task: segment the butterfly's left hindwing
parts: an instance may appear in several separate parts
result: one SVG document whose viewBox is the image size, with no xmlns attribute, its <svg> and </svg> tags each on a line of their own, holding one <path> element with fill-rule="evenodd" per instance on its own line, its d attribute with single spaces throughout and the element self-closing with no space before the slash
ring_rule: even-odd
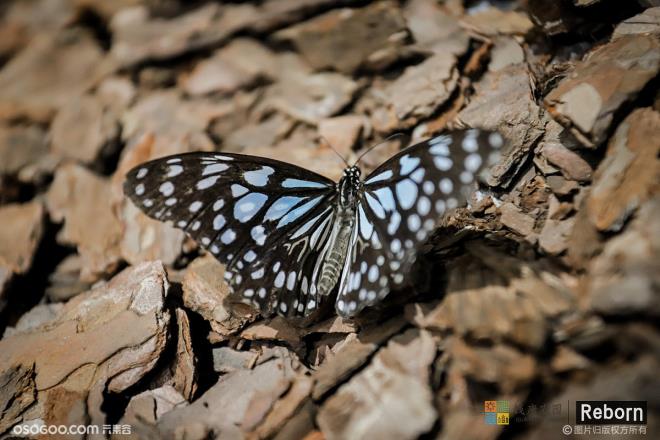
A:
<svg viewBox="0 0 660 440">
<path fill-rule="evenodd" d="M 273 307 L 280 310 L 280 303 L 285 303 L 286 310 L 291 310 L 301 288 L 300 284 L 290 290 L 277 288 L 279 273 L 266 266 L 280 255 L 282 268 L 301 264 L 301 259 L 294 260 L 293 252 L 286 253 L 281 249 L 304 225 L 309 227 L 294 238 L 300 241 L 312 238 L 322 223 L 309 224 L 310 220 L 321 215 L 334 205 L 335 184 L 327 178 L 290 164 L 264 158 L 228 153 L 189 153 L 159 159 L 139 165 L 127 174 L 124 191 L 138 207 L 151 217 L 169 223 L 186 232 L 220 261 L 226 264 L 232 288 L 266 313 Z M 306 265 L 311 265 L 311 259 L 320 256 L 309 248 L 298 248 Z M 254 278 L 259 265 L 267 267 L 261 278 Z"/>
<path fill-rule="evenodd" d="M 402 285 L 411 268 L 420 246 L 426 239 L 446 210 L 456 207 L 464 203 L 480 171 L 490 163 L 495 162 L 504 139 L 497 133 L 472 129 L 438 136 L 405 149 L 382 164 L 365 179 L 363 192 L 356 214 L 356 233 L 348 257 L 345 281 L 340 285 L 336 306 L 337 312 L 344 316 L 353 316 L 365 307 L 373 304 L 384 298 L 392 288 Z"/>
<path fill-rule="evenodd" d="M 245 259 L 237 259 L 236 264 L 241 264 L 241 269 L 228 273 L 227 280 L 238 289 L 245 300 L 257 306 L 263 311 L 275 311 L 282 316 L 306 316 L 318 309 L 323 299 L 319 297 L 317 287 L 321 267 L 328 251 L 328 243 L 335 216 L 334 207 L 331 202 L 325 209 L 291 229 L 258 259 L 243 268 L 242 263 Z"/>
</svg>

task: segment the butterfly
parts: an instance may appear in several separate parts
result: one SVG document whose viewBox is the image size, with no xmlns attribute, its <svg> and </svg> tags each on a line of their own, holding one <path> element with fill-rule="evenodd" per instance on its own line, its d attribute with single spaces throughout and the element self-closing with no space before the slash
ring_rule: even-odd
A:
<svg viewBox="0 0 660 440">
<path fill-rule="evenodd" d="M 358 165 L 347 166 L 338 182 L 297 166 L 276 160 L 242 154 L 197 152 L 164 157 L 137 166 L 127 173 L 123 191 L 146 215 L 181 228 L 226 267 L 225 278 L 233 293 L 266 315 L 306 316 L 316 311 L 336 291 L 335 310 L 341 317 L 351 317 L 384 299 L 390 291 L 402 286 L 420 248 L 445 212 L 463 203 L 479 172 L 496 157 L 504 142 L 499 133 L 470 129 L 441 135 L 402 150 L 379 166 L 363 179 Z"/>
</svg>

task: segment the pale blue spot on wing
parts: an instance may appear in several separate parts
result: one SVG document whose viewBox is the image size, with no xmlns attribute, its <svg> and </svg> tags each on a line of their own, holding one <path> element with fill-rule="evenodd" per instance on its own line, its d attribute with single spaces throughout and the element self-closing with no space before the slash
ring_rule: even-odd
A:
<svg viewBox="0 0 660 440">
<path fill-rule="evenodd" d="M 203 170 L 202 175 L 204 176 L 221 172 L 226 170 L 229 168 L 228 165 L 221 163 L 214 163 L 210 165 L 207 165 Z"/>
<path fill-rule="evenodd" d="M 365 197 L 369 206 L 374 213 L 378 218 L 384 219 L 385 217 L 385 211 L 383 207 L 380 202 L 370 195 L 370 193 L 366 192 Z"/>
<path fill-rule="evenodd" d="M 319 196 L 312 199 L 303 204 L 287 213 L 279 222 L 277 226 L 279 228 L 291 222 L 296 220 L 302 216 L 319 203 L 324 196 Z"/>
<path fill-rule="evenodd" d="M 423 179 L 425 174 L 425 170 L 422 168 L 420 168 L 418 169 L 410 175 L 410 178 L 416 182 L 419 183 L 421 183 Z"/>
<path fill-rule="evenodd" d="M 447 171 L 452 168 L 453 164 L 453 162 L 450 158 L 441 156 L 436 156 L 433 160 L 436 167 L 437 168 L 442 171 Z"/>
<path fill-rule="evenodd" d="M 244 260 L 250 263 L 254 261 L 256 259 L 257 255 L 253 250 L 248 250 L 250 251 L 246 252 L 243 258 L 244 258 Z"/>
<path fill-rule="evenodd" d="M 322 213 L 309 220 L 300 227 L 291 237 L 292 240 L 297 238 L 301 236 L 307 232 L 318 220 L 322 215 L 326 214 L 328 210 L 327 210 Z"/>
<path fill-rule="evenodd" d="M 360 232 L 364 240 L 370 240 L 373 230 L 373 225 L 368 219 L 365 213 L 362 205 L 360 205 L 358 209 L 359 218 L 359 222 Z"/>
<path fill-rule="evenodd" d="M 211 176 L 203 179 L 198 182 L 197 183 L 196 187 L 200 190 L 206 189 L 214 185 L 219 178 L 221 176 Z"/>
<path fill-rule="evenodd" d="M 406 154 L 399 159 L 399 163 L 401 168 L 400 173 L 402 175 L 407 175 L 413 171 L 420 163 L 420 159 L 418 158 L 410 157 L 410 155 Z"/>
<path fill-rule="evenodd" d="M 183 171 L 184 170 L 182 166 L 178 165 L 171 165 L 169 168 L 167 175 L 169 177 L 174 177 L 182 173 Z"/>
<path fill-rule="evenodd" d="M 251 236 L 255 242 L 256 243 L 261 246 L 265 243 L 266 236 L 265 232 L 265 228 L 261 225 L 256 225 L 258 226 L 253 227 L 251 231 Z"/>
<path fill-rule="evenodd" d="M 264 220 L 277 220 L 289 211 L 301 201 L 305 199 L 305 197 L 283 196 L 274 202 L 267 211 Z"/>
<path fill-rule="evenodd" d="M 269 176 L 275 172 L 273 168 L 264 165 L 261 169 L 244 172 L 243 176 L 246 182 L 254 186 L 265 186 L 268 182 Z"/>
<path fill-rule="evenodd" d="M 395 202 L 393 194 L 390 188 L 384 187 L 374 191 L 374 192 L 378 198 L 382 206 L 386 211 L 390 212 L 395 210 Z"/>
<path fill-rule="evenodd" d="M 315 249 L 319 238 L 322 233 L 326 227 L 333 217 L 332 210 L 330 213 L 321 223 L 315 230 L 312 235 L 310 239 L 310 248 Z M 311 285 L 314 287 L 314 284 Z M 326 210 L 324 213 L 328 211 Z"/>
<path fill-rule="evenodd" d="M 443 143 L 432 146 L 429 150 L 431 154 L 436 155 L 449 156 L 450 152 L 449 148 L 447 144 L 441 144 Z"/>
<path fill-rule="evenodd" d="M 383 181 L 389 179 L 393 176 L 393 172 L 391 170 L 387 170 L 380 173 L 379 174 L 369 178 L 365 181 L 365 184 L 371 184 L 376 182 Z"/>
<path fill-rule="evenodd" d="M 250 193 L 241 198 L 234 206 L 234 217 L 240 222 L 244 223 L 252 219 L 263 206 L 268 199 L 267 195 L 260 193 Z"/>
<path fill-rule="evenodd" d="M 287 178 L 281 183 L 282 187 L 287 188 L 327 188 L 328 184 L 311 181 L 292 178 Z"/>
<path fill-rule="evenodd" d="M 429 145 L 433 146 L 428 150 L 435 155 L 440 154 L 445 155 L 449 155 L 449 150 L 448 146 L 452 143 L 452 138 L 448 135 L 441 135 L 436 137 L 429 140 Z"/>
<path fill-rule="evenodd" d="M 416 201 L 417 197 L 418 190 L 417 186 L 414 182 L 409 179 L 406 179 L 401 181 L 396 184 L 396 193 L 399 203 L 403 209 L 407 209 L 411 208 Z"/>
<path fill-rule="evenodd" d="M 226 244 L 230 244 L 235 238 L 236 236 L 235 232 L 231 229 L 227 229 L 221 236 L 220 238 L 222 243 Z"/>
<path fill-rule="evenodd" d="M 232 196 L 236 198 L 241 196 L 249 191 L 247 188 L 241 185 L 237 184 L 232 184 L 231 187 Z"/>
</svg>

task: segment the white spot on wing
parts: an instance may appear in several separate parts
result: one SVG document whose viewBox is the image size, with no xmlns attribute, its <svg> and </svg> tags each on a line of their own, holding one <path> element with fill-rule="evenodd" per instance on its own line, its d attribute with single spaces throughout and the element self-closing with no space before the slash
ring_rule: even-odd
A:
<svg viewBox="0 0 660 440">
<path fill-rule="evenodd" d="M 278 222 L 277 227 L 279 228 L 291 222 L 296 220 L 301 217 L 320 202 L 323 196 L 318 196 L 306 202 L 300 206 L 290 211 Z"/>
<path fill-rule="evenodd" d="M 295 281 L 296 273 L 297 272 L 293 271 L 289 273 L 287 280 L 287 289 L 289 290 L 293 290 L 295 286 Z"/>
<path fill-rule="evenodd" d="M 473 173 L 477 171 L 481 165 L 482 161 L 481 157 L 479 154 L 473 153 L 471 154 L 470 154 L 465 158 L 464 165 L 466 169 L 467 170 Z"/>
<path fill-rule="evenodd" d="M 440 180 L 439 186 L 440 190 L 445 194 L 450 194 L 453 190 L 453 185 L 452 181 L 448 178 L 444 178 Z"/>
<path fill-rule="evenodd" d="M 169 168 L 167 175 L 169 177 L 174 177 L 182 173 L 183 171 L 183 167 L 179 165 L 171 165 Z"/>
<path fill-rule="evenodd" d="M 267 195 L 259 193 L 250 193 L 241 198 L 234 206 L 234 217 L 240 222 L 244 223 L 252 219 L 263 206 L 268 199 Z"/>
<path fill-rule="evenodd" d="M 381 203 L 371 196 L 370 193 L 366 192 L 365 194 L 366 200 L 369 206 L 374 213 L 378 218 L 383 219 L 385 218 L 385 211 Z M 383 188 L 388 191 L 390 191 L 386 188 Z"/>
<path fill-rule="evenodd" d="M 415 232 L 419 230 L 421 226 L 421 221 L 418 215 L 414 214 L 413 214 L 408 217 L 407 221 L 408 227 L 409 228 L 411 232 Z"/>
<path fill-rule="evenodd" d="M 304 199 L 303 197 L 287 196 L 283 196 L 278 199 L 270 206 L 265 215 L 264 220 L 277 220 L 290 210 L 302 200 Z"/>
<path fill-rule="evenodd" d="M 223 215 L 219 214 L 214 218 L 213 223 L 213 227 L 215 231 L 222 229 L 226 223 L 226 221 Z"/>
<path fill-rule="evenodd" d="M 447 171 L 452 168 L 453 163 L 451 159 L 447 157 L 441 156 L 436 156 L 433 160 L 436 167 L 438 169 L 442 171 Z"/>
<path fill-rule="evenodd" d="M 373 231 L 373 224 L 368 220 L 363 208 L 361 204 L 358 209 L 359 214 L 359 218 L 360 234 L 364 240 L 369 240 Z"/>
<path fill-rule="evenodd" d="M 419 198 L 417 205 L 417 209 L 418 213 L 422 216 L 426 216 L 430 211 L 431 207 L 431 203 L 429 199 L 427 197 L 423 196 Z"/>
<path fill-rule="evenodd" d="M 400 214 L 398 212 L 394 212 L 390 217 L 390 221 L 387 227 L 387 231 L 390 235 L 394 235 L 396 232 L 399 226 L 401 218 Z"/>
<path fill-rule="evenodd" d="M 265 270 L 262 266 L 260 269 L 251 273 L 251 278 L 254 279 L 260 279 L 264 276 Z"/>
<path fill-rule="evenodd" d="M 251 231 L 251 236 L 255 242 L 257 244 L 261 246 L 264 244 L 266 236 L 264 227 L 260 225 L 256 225 L 258 226 L 253 227 Z"/>
<path fill-rule="evenodd" d="M 380 204 L 384 210 L 388 212 L 395 210 L 395 203 L 393 194 L 390 188 L 386 187 L 383 187 L 373 192 L 377 197 Z"/>
<path fill-rule="evenodd" d="M 314 217 L 306 222 L 299 228 L 296 231 L 291 237 L 291 240 L 294 240 L 306 233 L 318 220 L 319 218 L 327 212 L 327 210 Z"/>
<path fill-rule="evenodd" d="M 219 173 L 228 169 L 229 167 L 228 165 L 221 163 L 213 163 L 215 164 L 208 165 L 203 169 L 202 176 L 207 176 L 207 175 Z"/>
<path fill-rule="evenodd" d="M 410 178 L 414 181 L 418 183 L 418 184 L 422 182 L 423 179 L 425 174 L 425 170 L 422 168 L 420 168 L 411 174 Z"/>
<path fill-rule="evenodd" d="M 222 235 L 220 239 L 221 239 L 222 243 L 226 244 L 230 244 L 234 240 L 236 236 L 235 232 L 231 229 L 227 229 Z"/>
<path fill-rule="evenodd" d="M 389 179 L 393 176 L 393 172 L 390 170 L 386 170 L 372 177 L 369 177 L 365 182 L 365 184 L 371 184 L 376 182 L 383 181 Z"/>
<path fill-rule="evenodd" d="M 200 190 L 206 189 L 214 185 L 219 178 L 219 176 L 211 176 L 203 179 L 197 182 L 196 188 Z"/>
<path fill-rule="evenodd" d="M 430 153 L 434 155 L 438 155 L 449 156 L 450 154 L 449 146 L 452 142 L 451 137 L 446 135 L 442 135 L 435 138 L 429 141 L 429 144 L 433 146 L 429 149 Z"/>
<path fill-rule="evenodd" d="M 327 188 L 327 184 L 311 181 L 292 178 L 287 178 L 281 183 L 282 187 L 287 188 Z"/>
<path fill-rule="evenodd" d="M 269 176 L 275 172 L 273 168 L 267 166 L 263 166 L 262 168 L 257 170 L 247 171 L 243 174 L 243 176 L 246 182 L 254 186 L 265 186 L 268 182 Z"/>
<path fill-rule="evenodd" d="M 368 280 L 373 283 L 378 279 L 379 273 L 378 266 L 376 265 L 372 265 L 369 269 L 368 276 Z"/>
<path fill-rule="evenodd" d="M 410 155 L 406 154 L 399 159 L 399 163 L 401 168 L 399 173 L 402 175 L 407 175 L 413 171 L 417 167 L 420 162 L 420 159 L 415 157 L 410 157 Z"/>
<path fill-rule="evenodd" d="M 171 182 L 167 181 L 167 182 L 162 183 L 159 188 L 159 190 L 163 195 L 167 197 L 171 195 L 174 191 L 174 186 Z"/>
<path fill-rule="evenodd" d="M 408 209 L 413 206 L 416 201 L 417 195 L 417 185 L 409 179 L 406 179 L 401 181 L 396 184 L 396 193 L 399 203 L 403 209 Z"/>
<path fill-rule="evenodd" d="M 243 195 L 249 191 L 247 188 L 241 185 L 237 184 L 232 184 L 231 187 L 232 196 L 235 198 L 239 197 Z"/>
<path fill-rule="evenodd" d="M 274 281 L 274 286 L 278 288 L 280 288 L 284 285 L 285 279 L 285 273 L 282 271 L 280 271 L 277 275 Z"/>
<path fill-rule="evenodd" d="M 200 201 L 193 201 L 189 206 L 189 211 L 193 213 L 198 212 L 201 208 L 203 205 L 204 204 Z"/>
<path fill-rule="evenodd" d="M 472 153 L 478 151 L 478 146 L 477 139 L 478 131 L 473 129 L 467 131 L 465 136 L 462 142 L 462 147 L 465 152 Z"/>
<path fill-rule="evenodd" d="M 488 137 L 489 142 L 493 148 L 500 148 L 503 144 L 503 139 L 501 135 L 497 132 L 493 132 L 489 134 L 489 139 Z"/>
</svg>

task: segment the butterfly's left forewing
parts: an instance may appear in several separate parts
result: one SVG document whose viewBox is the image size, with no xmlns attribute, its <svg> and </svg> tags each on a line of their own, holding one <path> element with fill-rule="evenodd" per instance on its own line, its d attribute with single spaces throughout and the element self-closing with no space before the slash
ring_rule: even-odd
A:
<svg viewBox="0 0 660 440">
<path fill-rule="evenodd" d="M 344 316 L 353 316 L 366 306 L 372 305 L 386 296 L 391 289 L 402 284 L 414 261 L 420 244 L 424 242 L 446 210 L 459 206 L 466 200 L 478 174 L 485 166 L 494 162 L 503 143 L 503 138 L 497 133 L 472 129 L 438 136 L 405 149 L 382 164 L 365 179 L 363 194 L 356 213 L 356 234 L 351 246 L 345 270 L 346 276 L 339 289 L 336 307 L 338 313 Z"/>
<path fill-rule="evenodd" d="M 186 232 L 220 261 L 226 264 L 231 287 L 266 313 L 283 302 L 289 311 L 302 292 L 302 278 L 289 289 L 293 282 L 287 279 L 281 290 L 279 272 L 272 271 L 276 256 L 281 255 L 281 267 L 292 267 L 296 264 L 312 265 L 311 260 L 322 255 L 311 248 L 299 249 L 301 255 L 283 251 L 282 246 L 294 239 L 299 241 L 314 236 L 318 229 L 328 224 L 320 222 L 310 223 L 311 219 L 324 220 L 331 216 L 335 191 L 334 182 L 324 177 L 293 165 L 269 159 L 230 153 L 189 153 L 154 160 L 140 165 L 129 172 L 123 190 L 138 207 L 151 217 L 169 223 Z M 265 269 L 263 275 L 259 278 L 259 265 Z"/>
</svg>

